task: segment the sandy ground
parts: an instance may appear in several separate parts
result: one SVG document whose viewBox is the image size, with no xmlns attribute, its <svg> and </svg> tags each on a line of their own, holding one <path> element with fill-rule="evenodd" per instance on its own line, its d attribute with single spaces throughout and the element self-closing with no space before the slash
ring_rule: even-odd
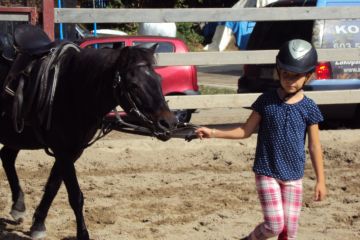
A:
<svg viewBox="0 0 360 240">
<path fill-rule="evenodd" d="M 103 240 L 132 239 L 201 240 L 222 240 L 239 239 L 249 233 L 262 217 L 254 185 L 254 176 L 251 169 L 256 141 L 256 134 L 245 140 L 195 140 L 189 143 L 177 138 L 162 142 L 150 137 L 113 132 L 86 150 L 76 164 L 79 179 L 85 198 L 85 217 L 92 239 Z M 314 173 L 308 159 L 304 180 L 304 195 L 298 239 L 303 240 L 329 240 L 360 239 L 360 130 L 329 130 L 320 132 L 324 151 L 327 183 L 329 192 L 327 200 L 320 202 L 313 202 Z M 53 160 L 42 151 L 22 151 L 17 162 L 17 167 L 26 196 L 27 216 L 22 224 L 16 225 L 12 222 L 9 213 L 11 202 L 10 190 L 3 170 L 0 170 L 0 239 L 27 239 L 33 212 L 42 195 L 42 191 L 51 167 Z M 64 186 L 62 186 L 50 210 L 47 220 L 47 240 L 75 239 L 75 224 L 73 212 L 69 206 Z"/>
</svg>

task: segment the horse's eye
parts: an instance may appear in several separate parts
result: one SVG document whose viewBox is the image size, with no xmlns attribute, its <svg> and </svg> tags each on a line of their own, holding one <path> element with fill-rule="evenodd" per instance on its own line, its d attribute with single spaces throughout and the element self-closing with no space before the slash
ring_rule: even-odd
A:
<svg viewBox="0 0 360 240">
<path fill-rule="evenodd" d="M 152 76 L 152 74 L 149 69 L 145 69 L 147 70 L 144 70 L 145 74 L 147 75 Z"/>
</svg>

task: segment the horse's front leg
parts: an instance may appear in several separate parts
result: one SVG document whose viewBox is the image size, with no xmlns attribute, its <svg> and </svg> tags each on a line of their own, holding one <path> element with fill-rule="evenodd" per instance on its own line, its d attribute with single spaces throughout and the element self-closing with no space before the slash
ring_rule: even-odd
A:
<svg viewBox="0 0 360 240">
<path fill-rule="evenodd" d="M 90 240 L 83 214 L 83 210 L 84 200 L 78 181 L 74 164 L 75 161 L 64 161 L 63 168 L 63 178 L 68 194 L 69 202 L 74 212 L 76 218 L 77 228 L 77 240 Z"/>
<path fill-rule="evenodd" d="M 20 186 L 19 181 L 15 167 L 15 162 L 19 151 L 5 146 L 0 150 L 0 157 L 11 189 L 12 195 L 12 202 L 13 202 L 10 214 L 16 222 L 22 222 L 26 210 L 24 200 L 24 194 Z"/>
<path fill-rule="evenodd" d="M 44 194 L 40 203 L 36 209 L 33 217 L 33 221 L 32 225 L 30 229 L 32 239 L 40 239 L 45 237 L 46 235 L 45 220 L 51 205 L 61 185 L 62 181 L 61 167 L 56 160 L 52 169 L 44 190 Z"/>
</svg>

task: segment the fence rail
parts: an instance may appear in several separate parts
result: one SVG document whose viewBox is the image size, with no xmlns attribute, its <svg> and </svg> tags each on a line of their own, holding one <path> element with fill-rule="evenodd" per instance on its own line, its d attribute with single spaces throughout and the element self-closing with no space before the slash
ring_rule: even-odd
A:
<svg viewBox="0 0 360 240">
<path fill-rule="evenodd" d="M 236 108 L 241 107 L 250 107 L 260 94 L 256 93 L 249 94 L 229 94 L 207 95 L 176 96 L 167 96 L 166 99 L 171 109 L 196 109 L 219 108 L 225 108 L 232 107 Z M 343 90 L 341 91 L 313 91 L 304 93 L 311 98 L 319 105 L 330 104 L 349 104 L 360 103 L 360 90 Z"/>
<path fill-rule="evenodd" d="M 324 8 L 312 7 L 287 7 L 265 8 L 220 8 L 202 9 L 200 8 L 180 9 L 94 9 L 62 8 L 55 8 L 55 23 L 92 23 L 94 22 L 103 23 L 140 22 L 188 22 L 231 21 L 279 21 L 290 20 L 343 19 L 360 19 L 360 7 L 353 7 L 328 7 Z"/>
<path fill-rule="evenodd" d="M 29 15 L 27 14 L 23 14 L 7 13 L 1 13 L 0 16 L 0 21 L 18 21 L 25 22 L 29 21 Z"/>
<path fill-rule="evenodd" d="M 37 23 L 36 22 L 37 16 L 37 12 L 35 7 L 0 7 L 0 21 L 15 21 L 26 22 L 30 22 L 33 24 Z"/>
<path fill-rule="evenodd" d="M 257 50 L 255 51 L 237 51 L 215 52 L 199 52 L 177 53 L 161 53 L 157 54 L 157 66 L 178 65 L 213 65 L 236 64 L 268 64 L 275 63 L 275 57 L 278 51 L 279 50 Z M 318 53 L 319 61 L 335 61 L 360 60 L 360 48 L 339 48 L 337 49 L 317 49 Z"/>
</svg>

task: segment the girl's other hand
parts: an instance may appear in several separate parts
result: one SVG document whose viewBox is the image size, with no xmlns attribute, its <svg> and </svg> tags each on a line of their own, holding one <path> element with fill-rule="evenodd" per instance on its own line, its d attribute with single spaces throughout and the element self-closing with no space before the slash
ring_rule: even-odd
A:
<svg viewBox="0 0 360 240">
<path fill-rule="evenodd" d="M 325 199 L 326 193 L 326 187 L 324 183 L 317 183 L 315 187 L 315 191 L 314 200 L 317 201 L 321 201 Z"/>
<path fill-rule="evenodd" d="M 212 129 L 205 127 L 201 127 L 197 129 L 196 128 L 195 132 L 198 138 L 202 139 L 205 138 L 210 138 L 211 136 Z"/>
</svg>

